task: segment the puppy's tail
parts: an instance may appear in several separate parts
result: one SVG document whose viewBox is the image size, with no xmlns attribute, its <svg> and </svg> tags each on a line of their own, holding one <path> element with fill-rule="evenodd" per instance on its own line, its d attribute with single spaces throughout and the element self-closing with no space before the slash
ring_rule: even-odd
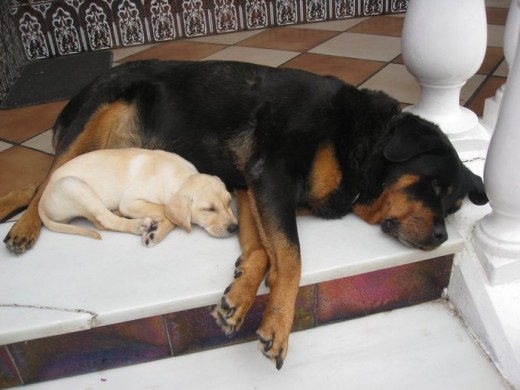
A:
<svg viewBox="0 0 520 390">
<path fill-rule="evenodd" d="M 42 203 L 40 201 L 39 208 L 39 214 L 42 221 L 45 226 L 50 230 L 55 232 L 86 236 L 95 239 L 101 239 L 101 235 L 96 231 L 69 224 L 58 222 L 51 219 L 46 215 L 42 207 Z"/>
<path fill-rule="evenodd" d="M 9 193 L 5 195 L 0 197 L 0 222 L 10 216 L 16 211 L 27 206 L 30 202 L 35 193 L 37 186 L 31 184 L 18 189 L 14 190 Z"/>
</svg>

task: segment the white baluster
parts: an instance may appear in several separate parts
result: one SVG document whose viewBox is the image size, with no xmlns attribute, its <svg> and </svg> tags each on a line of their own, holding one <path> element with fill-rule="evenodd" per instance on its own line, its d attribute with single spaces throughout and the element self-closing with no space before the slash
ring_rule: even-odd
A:
<svg viewBox="0 0 520 390">
<path fill-rule="evenodd" d="M 402 38 L 402 53 L 404 62 L 408 70 L 417 80 L 421 88 L 419 103 L 409 107 L 405 110 L 421 116 L 438 124 L 450 138 L 459 152 L 477 147 L 485 151 L 487 147 L 489 136 L 479 123 L 476 114 L 460 105 L 459 99 L 461 89 L 468 79 L 476 73 L 484 58 L 487 40 L 487 29 L 484 0 L 410 0 L 404 23 Z M 484 142 L 468 144 L 454 141 L 462 139 L 483 139 Z"/>
<path fill-rule="evenodd" d="M 508 13 L 505 27 L 504 38 L 504 51 L 505 59 L 509 70 L 515 54 L 520 28 L 520 1 L 512 0 Z M 506 86 L 505 82 L 496 92 L 495 96 L 486 99 L 481 123 L 488 132 L 492 134 L 496 125 L 500 104 Z"/>
<path fill-rule="evenodd" d="M 491 140 L 484 171 L 484 177 L 486 192 L 489 198 L 492 212 L 483 218 L 477 225 L 475 231 L 475 248 L 490 282 L 494 284 L 520 280 L 520 132 L 520 50 L 517 45 L 516 52 L 504 94 L 495 131 Z"/>
</svg>

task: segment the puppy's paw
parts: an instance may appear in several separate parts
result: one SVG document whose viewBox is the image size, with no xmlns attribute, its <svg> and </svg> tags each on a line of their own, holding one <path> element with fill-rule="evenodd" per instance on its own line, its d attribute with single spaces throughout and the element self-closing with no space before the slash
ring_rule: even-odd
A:
<svg viewBox="0 0 520 390">
<path fill-rule="evenodd" d="M 157 244 L 156 237 L 156 232 L 159 226 L 158 222 L 150 218 L 143 218 L 142 229 L 143 227 L 142 234 L 142 242 L 144 246 L 148 247 L 152 247 Z"/>
</svg>

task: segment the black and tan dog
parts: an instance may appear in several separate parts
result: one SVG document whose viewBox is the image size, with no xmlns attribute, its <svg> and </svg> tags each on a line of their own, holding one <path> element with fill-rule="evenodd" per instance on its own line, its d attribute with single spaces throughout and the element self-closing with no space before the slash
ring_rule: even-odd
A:
<svg viewBox="0 0 520 390">
<path fill-rule="evenodd" d="M 297 211 L 301 209 L 323 218 L 339 218 L 352 211 L 370 224 L 380 224 L 383 230 L 407 245 L 427 250 L 437 247 L 447 239 L 444 217 L 458 209 L 467 193 L 473 203 L 482 204 L 487 201 L 481 179 L 463 166 L 451 144 L 436 126 L 413 115 L 401 113 L 398 102 L 383 93 L 356 89 L 333 77 L 324 77 L 297 70 L 276 69 L 244 63 L 222 62 L 171 62 L 145 61 L 122 65 L 101 76 L 68 103 L 60 115 L 54 128 L 56 156 L 52 170 L 76 156 L 96 149 L 134 147 L 165 150 L 177 153 L 193 163 L 199 171 L 219 176 L 237 194 L 239 214 L 239 234 L 242 250 L 233 281 L 213 313 L 223 330 L 230 336 L 239 329 L 265 275 L 270 289 L 268 305 L 257 333 L 264 354 L 280 367 L 286 357 L 301 269 L 299 240 L 296 222 Z M 41 224 L 37 211 L 39 198 L 47 182 L 43 182 L 32 199 L 27 198 L 13 203 L 29 203 L 27 213 L 13 227 L 4 241 L 11 252 L 20 254 L 32 247 L 38 236 Z"/>
</svg>

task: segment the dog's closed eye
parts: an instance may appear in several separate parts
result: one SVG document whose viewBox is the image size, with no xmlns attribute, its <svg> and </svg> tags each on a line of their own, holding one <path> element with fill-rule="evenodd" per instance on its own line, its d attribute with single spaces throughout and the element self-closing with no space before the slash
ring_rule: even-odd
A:
<svg viewBox="0 0 520 390">
<path fill-rule="evenodd" d="M 211 206 L 204 207 L 203 206 L 202 211 L 209 212 L 216 212 L 216 210 L 215 206 L 211 205 Z"/>
</svg>

